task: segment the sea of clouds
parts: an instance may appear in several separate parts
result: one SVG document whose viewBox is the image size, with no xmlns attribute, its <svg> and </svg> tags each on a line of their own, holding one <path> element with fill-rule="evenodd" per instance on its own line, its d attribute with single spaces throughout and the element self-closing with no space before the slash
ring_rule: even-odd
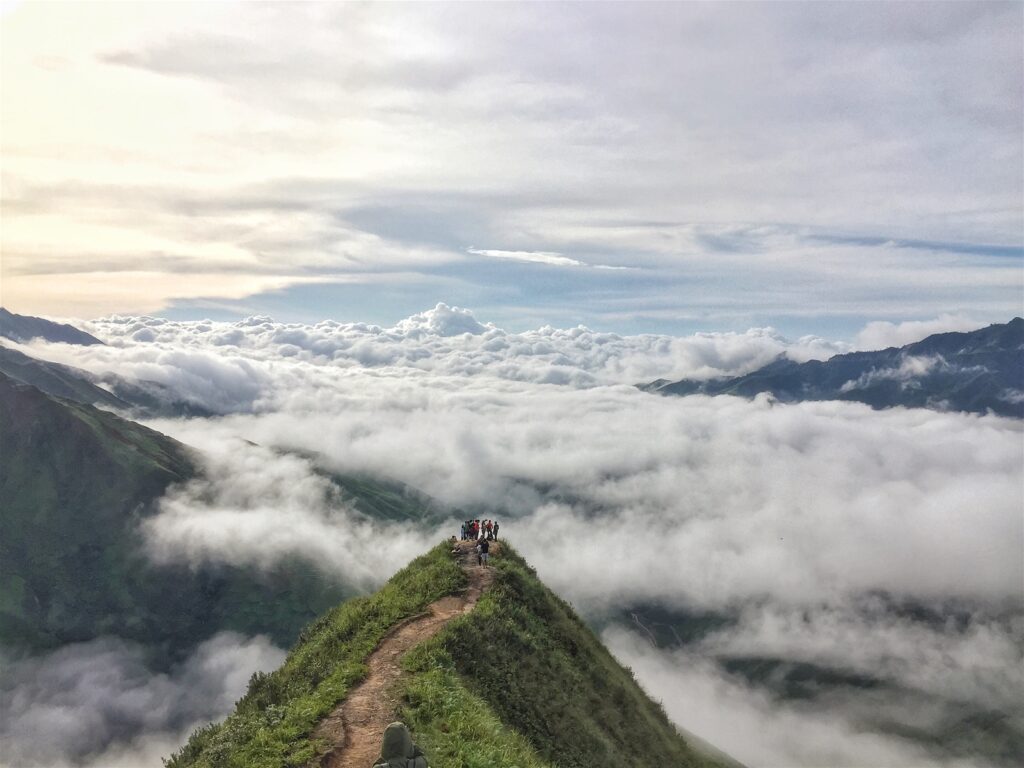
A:
<svg viewBox="0 0 1024 768">
<path fill-rule="evenodd" d="M 1024 611 L 1022 607 L 1024 424 L 1000 417 L 901 409 L 877 411 L 856 403 L 823 402 L 780 405 L 768 397 L 660 397 L 632 386 L 656 378 L 699 378 L 746 373 L 783 354 L 799 360 L 827 358 L 852 346 L 813 337 L 790 341 L 771 329 L 687 337 L 621 336 L 577 328 L 508 333 L 456 308 L 441 305 L 390 328 L 329 322 L 308 326 L 255 318 L 236 323 L 112 317 L 86 325 L 106 347 L 31 344 L 30 353 L 93 371 L 158 382 L 218 416 L 147 422 L 201 451 L 208 477 L 171 491 L 144 532 L 154 559 L 265 564 L 296 554 L 310 556 L 348 582 L 372 590 L 385 562 L 393 572 L 448 531 L 369 524 L 339 507 L 319 469 L 372 475 L 411 485 L 450 505 L 499 505 L 502 529 L 551 587 L 591 618 L 636 605 L 728 615 L 731 623 L 684 648 L 654 648 L 639 632 L 613 625 L 604 638 L 677 723 L 753 766 L 958 764 L 908 741 L 866 729 L 870 711 L 928 728 L 953 705 L 1010 712 L 1018 726 L 1024 686 Z M 716 659 L 747 654 L 810 663 L 883 679 L 892 692 L 826 698 L 813 708 L 783 702 L 723 671 Z M 230 710 L 227 682 L 202 699 L 81 751 L 70 738 L 60 759 L 87 759 L 152 738 L 169 745 L 191 724 Z M 254 639 L 221 636 L 219 649 L 248 674 L 280 658 Z M 91 658 L 73 687 L 92 690 L 88 669 L 124 669 L 132 650 L 72 650 L 72 659 Z M 54 686 L 16 685 L 15 726 L 51 706 Z M 102 678 L 115 688 L 156 696 L 176 679 L 142 681 L 113 673 Z M 914 328 L 876 323 L 864 330 L 873 342 L 913 340 Z M 890 608 L 908 602 L 954 620 L 923 621 Z M 915 330 L 963 329 L 964 318 L 948 316 Z M 73 724 L 90 696 L 69 699 L 61 715 Z M 944 704 L 926 713 L 919 703 L 929 698 Z"/>
</svg>

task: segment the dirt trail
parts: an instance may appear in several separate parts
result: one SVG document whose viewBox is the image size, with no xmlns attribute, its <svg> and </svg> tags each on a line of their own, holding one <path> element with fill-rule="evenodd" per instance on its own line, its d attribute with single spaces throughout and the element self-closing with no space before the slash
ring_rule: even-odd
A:
<svg viewBox="0 0 1024 768">
<path fill-rule="evenodd" d="M 445 597 L 431 604 L 425 613 L 406 620 L 392 629 L 368 659 L 369 675 L 317 727 L 312 736 L 325 739 L 336 746 L 312 764 L 325 768 L 368 768 L 378 756 L 383 730 L 393 721 L 398 704 L 396 685 L 402 674 L 400 660 L 407 651 L 438 633 L 452 619 L 471 610 L 481 595 L 493 582 L 493 569 L 476 565 L 475 542 L 458 541 L 459 559 L 469 578 L 468 588 L 460 595 Z M 500 543 L 491 542 L 491 554 L 500 551 Z"/>
</svg>

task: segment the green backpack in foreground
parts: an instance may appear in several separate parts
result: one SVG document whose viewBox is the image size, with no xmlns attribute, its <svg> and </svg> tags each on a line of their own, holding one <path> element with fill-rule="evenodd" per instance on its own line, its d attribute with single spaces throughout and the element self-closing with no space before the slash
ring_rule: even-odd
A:
<svg viewBox="0 0 1024 768">
<path fill-rule="evenodd" d="M 415 744 L 408 729 L 403 723 L 395 722 L 387 726 L 384 733 L 380 757 L 373 768 L 429 768 L 426 759 L 422 752 Z"/>
</svg>

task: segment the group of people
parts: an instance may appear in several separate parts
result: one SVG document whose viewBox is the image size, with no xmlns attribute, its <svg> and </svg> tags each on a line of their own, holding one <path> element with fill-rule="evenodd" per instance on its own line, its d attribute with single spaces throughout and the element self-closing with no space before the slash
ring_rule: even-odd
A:
<svg viewBox="0 0 1024 768">
<path fill-rule="evenodd" d="M 474 540 L 478 539 L 493 540 L 498 540 L 499 523 L 497 521 L 488 519 L 482 520 L 477 519 L 465 521 L 462 525 L 461 532 L 461 540 Z"/>
</svg>

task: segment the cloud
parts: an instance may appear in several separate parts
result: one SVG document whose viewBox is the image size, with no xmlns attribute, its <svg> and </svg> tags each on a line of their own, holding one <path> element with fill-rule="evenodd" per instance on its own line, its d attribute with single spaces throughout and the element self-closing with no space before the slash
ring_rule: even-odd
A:
<svg viewBox="0 0 1024 768">
<path fill-rule="evenodd" d="M 486 256 L 491 258 L 504 259 L 524 262 L 545 264 L 553 266 L 576 267 L 585 267 L 598 270 L 627 271 L 635 270 L 637 267 L 598 264 L 592 265 L 582 261 L 570 258 L 555 252 L 533 251 L 517 251 L 489 250 L 469 248 L 468 252 L 472 254 Z"/>
<path fill-rule="evenodd" d="M 613 5 L 582 17 L 572 6 L 497 14 L 487 5 L 466 9 L 455 26 L 446 10 L 431 5 L 284 9 L 271 5 L 199 6 L 130 16 L 96 8 L 69 11 L 60 21 L 60 47 L 49 15 L 27 3 L 4 21 L 13 32 L 5 52 L 4 286 L 23 311 L 59 312 L 74 274 L 106 272 L 75 305 L 82 314 L 158 308 L 176 299 L 254 297 L 265 310 L 288 284 L 257 280 L 388 273 L 411 292 L 463 260 L 471 243 L 501 243 L 504 252 L 597 265 L 657 269 L 659 315 L 640 312 L 653 293 L 620 270 L 592 269 L 608 282 L 601 294 L 537 296 L 532 271 L 462 274 L 464 294 L 416 295 L 372 319 L 387 323 L 438 297 L 497 311 L 530 304 L 549 321 L 569 309 L 590 326 L 622 314 L 618 299 L 628 298 L 635 327 L 648 331 L 671 310 L 677 329 L 728 317 L 730 324 L 762 325 L 814 315 L 855 326 L 867 316 L 902 319 L 955 309 L 988 320 L 1019 306 L 1019 266 L 1005 255 L 1019 252 L 1021 224 L 1021 17 L 1011 5 L 954 6 L 939 3 L 925 14 L 892 7 L 882 14 L 830 5 L 761 8 L 743 16 L 715 6 L 645 6 L 641 13 Z M 130 293 L 134 258 L 168 256 L 173 291 L 154 277 Z M 182 280 L 179 269 L 226 262 L 218 281 Z M 308 317 L 300 298 L 291 298 L 287 317 Z M 765 233 L 788 229 L 799 234 L 788 243 Z M 40 67 L 59 58 L 75 66 Z M 36 260 L 50 272 L 29 275 Z"/>
<path fill-rule="evenodd" d="M 466 377 L 484 374 L 498 379 L 584 388 L 609 384 L 639 384 L 658 378 L 704 379 L 748 373 L 784 354 L 796 360 L 824 359 L 849 349 L 848 345 L 808 335 L 792 341 L 772 328 L 753 328 L 741 333 L 700 333 L 685 337 L 603 333 L 584 327 L 561 329 L 549 327 L 513 334 L 490 323 L 480 323 L 470 311 L 441 303 L 432 309 L 418 313 L 387 329 L 373 324 L 326 321 L 313 325 L 274 322 L 270 317 L 256 316 L 234 323 L 204 321 L 176 322 L 161 318 L 114 316 L 82 325 L 110 345 L 102 353 L 38 342 L 24 351 L 102 374 L 112 371 L 133 379 L 155 381 L 168 387 L 183 399 L 217 413 L 277 410 L 283 402 L 301 394 L 304 380 L 339 381 L 349 375 L 362 376 L 368 368 L 385 377 L 425 374 Z"/>
<path fill-rule="evenodd" d="M 962 315 L 944 314 L 932 320 L 918 320 L 896 323 L 885 321 L 875 321 L 867 324 L 857 335 L 854 342 L 854 347 L 859 350 L 873 350 L 891 347 L 901 347 L 921 340 L 930 335 L 939 333 L 972 331 L 982 327 L 986 324 Z"/>
<path fill-rule="evenodd" d="M 774 768 L 832 766 L 854 768 L 933 765 L 960 768 L 984 766 L 990 763 L 973 757 L 957 758 L 927 750 L 907 739 L 876 733 L 842 717 L 842 706 L 822 706 L 821 702 L 783 703 L 727 674 L 706 658 L 686 651 L 671 652 L 655 649 L 634 634 L 612 629 L 601 637 L 622 662 L 629 665 L 651 696 L 661 701 L 671 719 L 707 742 L 722 747 L 729 755 L 747 765 Z"/>
<path fill-rule="evenodd" d="M 947 371 L 953 369 L 941 355 L 927 356 L 903 355 L 898 366 L 879 369 L 873 369 L 862 374 L 856 379 L 845 382 L 840 388 L 840 392 L 848 392 L 857 389 L 867 388 L 879 382 L 886 381 L 895 381 L 900 383 L 903 388 L 914 386 L 917 379 L 928 375 L 937 369 Z"/>
<path fill-rule="evenodd" d="M 254 671 L 274 669 L 282 663 L 286 654 L 261 637 L 245 638 L 232 633 L 221 633 L 200 645 L 189 659 L 167 672 L 155 672 L 146 665 L 146 650 L 110 637 L 68 646 L 42 656 L 6 661 L 0 681 L 0 735 L 4 764 L 13 768 L 63 768 L 71 766 L 102 768 L 159 768 L 162 758 L 181 745 L 193 729 L 230 712 Z"/>
<path fill-rule="evenodd" d="M 977 610 L 972 612 L 953 602 L 929 605 L 938 615 L 945 614 L 943 621 L 922 621 L 878 595 L 808 611 L 786 608 L 777 603 L 745 606 L 736 624 L 712 633 L 699 644 L 702 655 L 777 658 L 812 664 L 878 679 L 933 701 L 970 702 L 982 708 L 1015 711 L 1024 726 L 1024 712 L 1020 706 L 1020 693 L 1024 688 L 1024 624 L 1019 616 Z"/>
<path fill-rule="evenodd" d="M 309 327 L 252 318 L 240 324 L 178 323 L 146 318 L 114 318 L 88 327 L 110 344 L 96 349 L 46 345 L 40 349 L 65 352 L 68 362 L 159 381 L 210 410 L 237 414 L 224 420 L 160 421 L 154 426 L 206 450 L 221 488 L 193 490 L 169 499 L 158 522 L 212 556 L 231 539 L 216 528 L 281 543 L 272 553 L 330 541 L 355 550 L 368 534 L 337 513 L 308 461 L 275 459 L 267 451 L 276 447 L 321 453 L 336 470 L 392 477 L 454 505 L 488 504 L 499 498 L 520 520 L 524 549 L 556 587 L 594 605 L 651 598 L 676 604 L 722 605 L 764 595 L 800 603 L 882 589 L 927 598 L 950 595 L 995 601 L 1015 596 L 1021 582 L 1021 423 L 1011 420 L 898 409 L 876 412 L 857 404 L 828 402 L 779 406 L 767 398 L 658 398 L 633 389 L 638 372 L 685 365 L 694 373 L 754 366 L 780 349 L 779 337 L 760 332 L 687 338 L 621 337 L 578 329 L 512 334 L 479 323 L 463 310 L 441 307 L 394 329 L 332 323 Z M 653 562 L 609 554 L 636 532 L 656 530 L 673 558 Z M 558 542 L 585 533 L 588 543 L 569 564 L 547 573 L 543 563 L 561 562 Z M 418 545 L 416 537 L 402 542 L 404 553 Z M 263 448 L 245 448 L 237 439 L 252 440 Z M 278 467 L 261 478 L 254 467 Z"/>
<path fill-rule="evenodd" d="M 589 266 L 585 263 L 565 256 L 559 253 L 538 251 L 514 251 L 468 248 L 468 252 L 475 255 L 485 256 L 490 258 L 507 259 L 526 262 L 546 264 L 554 266 L 581 267 Z"/>
<path fill-rule="evenodd" d="M 446 337 L 464 334 L 480 335 L 489 329 L 477 321 L 471 311 L 439 303 L 434 309 L 411 316 L 397 325 L 396 330 L 411 339 L 418 339 L 425 335 Z"/>
<path fill-rule="evenodd" d="M 159 514 L 143 522 L 142 532 L 150 555 L 155 562 L 218 562 L 269 567 L 286 558 L 303 557 L 351 587 L 364 592 L 378 588 L 391 575 L 448 533 L 451 526 L 435 529 L 411 523 L 390 525 L 364 520 L 308 458 L 281 454 L 238 438 L 233 431 L 193 422 L 174 426 L 174 434 L 202 452 L 204 477 L 172 490 L 160 501 Z"/>
<path fill-rule="evenodd" d="M 150 425 L 196 447 L 206 456 L 207 480 L 174 490 L 145 528 L 151 557 L 189 562 L 216 561 L 265 565 L 300 554 L 329 565 L 339 579 L 368 590 L 442 533 L 403 525 L 373 525 L 354 515 L 317 468 L 408 483 L 449 505 L 498 507 L 503 531 L 550 586 L 592 618 L 644 604 L 670 613 L 705 612 L 728 618 L 730 626 L 687 646 L 679 657 L 621 651 L 681 725 L 742 755 L 764 754 L 781 765 L 866 764 L 926 763 L 915 746 L 866 731 L 879 726 L 864 713 L 875 711 L 904 726 L 931 725 L 956 707 L 1014 714 L 1022 643 L 1024 427 L 1018 420 L 915 409 L 874 410 L 845 401 L 780 404 L 769 398 L 656 397 L 632 386 L 660 374 L 706 376 L 755 368 L 779 354 L 825 356 L 846 347 L 815 337 L 790 341 L 770 329 L 685 337 L 623 336 L 576 328 L 509 333 L 458 308 L 441 305 L 389 328 L 359 323 L 293 324 L 256 316 L 237 323 L 175 322 L 158 318 L 110 317 L 85 326 L 109 344 L 98 349 L 36 344 L 22 348 L 95 370 L 159 380 L 223 416 L 217 418 L 153 421 Z M 776 702 L 770 684 L 749 687 L 721 674 L 722 658 L 759 654 L 878 677 L 883 689 L 824 693 L 817 710 Z M 935 700 L 926 717 L 914 709 L 923 697 Z M 907 376 L 932 362 L 910 361 Z"/>
</svg>

